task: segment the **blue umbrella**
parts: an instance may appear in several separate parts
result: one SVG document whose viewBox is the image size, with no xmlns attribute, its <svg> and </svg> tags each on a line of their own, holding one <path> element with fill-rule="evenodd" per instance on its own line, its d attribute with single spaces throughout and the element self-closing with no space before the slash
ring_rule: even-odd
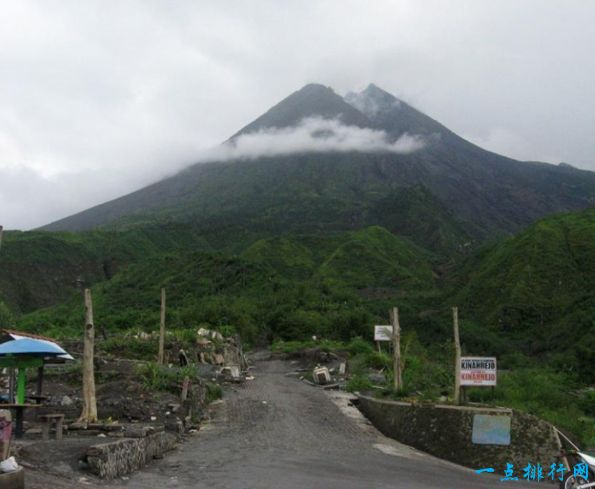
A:
<svg viewBox="0 0 595 489">
<path fill-rule="evenodd" d="M 53 342 L 28 338 L 20 338 L 22 339 L 11 340 L 4 343 L 0 344 L 0 356 L 14 355 L 25 356 L 39 356 L 43 357 L 48 356 L 58 356 L 65 355 L 68 353 Z"/>
</svg>

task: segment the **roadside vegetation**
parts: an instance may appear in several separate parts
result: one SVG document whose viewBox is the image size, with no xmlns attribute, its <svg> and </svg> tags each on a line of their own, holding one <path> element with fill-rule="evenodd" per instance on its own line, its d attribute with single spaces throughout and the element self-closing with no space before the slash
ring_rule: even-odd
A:
<svg viewBox="0 0 595 489">
<path fill-rule="evenodd" d="M 222 236 L 205 235 L 179 226 L 121 232 L 97 231 L 75 235 L 64 233 L 7 233 L 0 258 L 0 321 L 4 325 L 65 339 L 80 337 L 83 314 L 80 286 L 92 286 L 99 349 L 109 354 L 124 354 L 139 360 L 153 361 L 159 320 L 160 287 L 166 287 L 168 340 L 184 347 L 201 327 L 239 334 L 246 346 L 273 346 L 281 351 L 312 346 L 311 337 L 323 338 L 316 346 L 350 353 L 350 390 L 373 390 L 379 395 L 433 401 L 452 395 L 452 332 L 450 306 L 460 307 L 463 354 L 498 356 L 500 382 L 492 399 L 489 391 L 470 391 L 470 401 L 512 406 L 543 417 L 593 445 L 593 393 L 595 375 L 595 209 L 545 218 L 516 236 L 487 244 L 472 253 L 458 249 L 453 228 L 437 223 L 431 238 L 439 240 L 443 228 L 448 247 L 420 246 L 423 239 L 397 236 L 378 225 L 357 231 L 295 234 L 254 239 L 242 234 L 228 247 L 212 246 Z M 371 341 L 374 324 L 387 324 L 389 307 L 399 306 L 405 363 L 403 392 L 390 392 L 390 356 L 376 351 Z M 369 380 L 370 369 L 384 373 L 384 383 Z"/>
</svg>

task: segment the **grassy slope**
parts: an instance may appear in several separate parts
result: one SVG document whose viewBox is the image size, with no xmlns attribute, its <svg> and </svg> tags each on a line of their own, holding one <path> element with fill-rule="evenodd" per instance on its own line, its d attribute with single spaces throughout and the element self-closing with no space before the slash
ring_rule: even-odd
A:
<svg viewBox="0 0 595 489">
<path fill-rule="evenodd" d="M 0 297 L 16 312 L 28 312 L 62 302 L 82 286 L 87 286 L 110 278 L 131 263 L 166 251 L 192 247 L 209 248 L 204 239 L 190 228 L 177 226 L 162 226 L 119 232 L 92 231 L 78 234 L 68 233 L 28 232 L 6 232 L 0 257 Z"/>
<path fill-rule="evenodd" d="M 482 327 L 513 340 L 526 353 L 550 356 L 554 353 L 561 354 L 557 360 L 570 368 L 577 368 L 586 374 L 595 364 L 595 230 L 595 209 L 582 212 L 555 216 L 540 221 L 519 235 L 484 250 L 468 261 L 459 273 L 456 284 L 461 286 L 455 295 L 457 303 L 471 316 L 482 323 Z"/>
<path fill-rule="evenodd" d="M 134 328 L 153 330 L 158 325 L 159 287 L 167 287 L 169 312 L 168 323 L 173 327 L 196 327 L 204 322 L 212 326 L 234 325 L 249 340 L 254 341 L 262 333 L 284 338 L 301 337 L 316 334 L 346 338 L 366 333 L 374 313 L 356 293 L 360 285 L 386 287 L 402 297 L 433 287 L 433 277 L 426 253 L 381 228 L 375 227 L 366 230 L 339 234 L 327 238 L 314 236 L 290 236 L 257 241 L 240 256 L 215 253 L 181 251 L 176 253 L 156 255 L 131 265 L 113 278 L 94 287 L 96 322 L 108 330 L 120 330 Z M 24 316 L 20 322 L 22 328 L 47 331 L 60 335 L 78 332 L 82 315 L 81 298 L 73 297 L 69 302 Z"/>
</svg>

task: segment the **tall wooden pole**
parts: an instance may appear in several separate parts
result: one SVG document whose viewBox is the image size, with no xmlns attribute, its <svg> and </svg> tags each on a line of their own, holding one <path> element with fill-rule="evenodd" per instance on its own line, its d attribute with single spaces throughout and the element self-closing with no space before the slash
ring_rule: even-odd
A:
<svg viewBox="0 0 595 489">
<path fill-rule="evenodd" d="M 461 389 L 460 382 L 461 354 L 461 350 L 459 332 L 458 311 L 458 307 L 452 307 L 453 319 L 454 338 L 455 350 L 455 376 L 454 399 L 455 403 L 458 404 L 460 403 L 460 393 Z"/>
<path fill-rule="evenodd" d="M 393 341 L 393 360 L 394 380 L 393 384 L 395 390 L 399 390 L 403 387 L 402 376 L 402 370 L 400 348 L 400 334 L 401 334 L 399 322 L 398 309 L 397 307 L 393 307 L 390 314 L 393 328 L 392 343 Z"/>
<path fill-rule="evenodd" d="M 79 422 L 86 424 L 98 422 L 94 371 L 94 343 L 95 335 L 91 291 L 88 289 L 84 289 L 85 316 L 84 347 L 83 356 L 83 409 Z"/>
<path fill-rule="evenodd" d="M 159 346 L 158 359 L 158 363 L 163 366 L 164 363 L 164 355 L 165 333 L 165 325 L 166 303 L 166 295 L 165 288 L 161 288 L 161 305 L 160 328 Z"/>
</svg>

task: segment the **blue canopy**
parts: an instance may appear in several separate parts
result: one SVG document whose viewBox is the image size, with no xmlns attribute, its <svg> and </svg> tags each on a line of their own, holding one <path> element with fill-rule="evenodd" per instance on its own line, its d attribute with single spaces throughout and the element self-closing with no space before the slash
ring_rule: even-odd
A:
<svg viewBox="0 0 595 489">
<path fill-rule="evenodd" d="M 28 356 L 37 356 L 39 357 L 67 355 L 67 352 L 53 342 L 29 338 L 21 338 L 19 339 L 11 340 L 4 343 L 0 344 L 0 357 L 9 355 Z"/>
</svg>

